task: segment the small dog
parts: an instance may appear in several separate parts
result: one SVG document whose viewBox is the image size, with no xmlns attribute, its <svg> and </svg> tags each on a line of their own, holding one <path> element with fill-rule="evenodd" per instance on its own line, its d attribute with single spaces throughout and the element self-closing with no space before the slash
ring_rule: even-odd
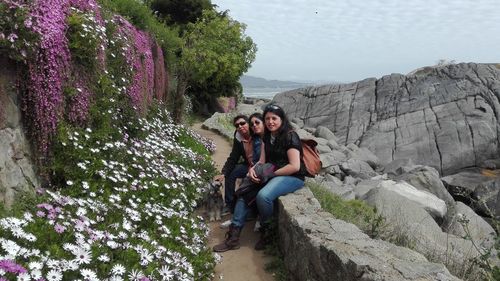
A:
<svg viewBox="0 0 500 281">
<path fill-rule="evenodd" d="M 204 202 L 205 202 L 205 208 L 207 213 L 209 217 L 209 222 L 221 220 L 221 214 L 224 203 L 221 192 L 222 187 L 222 183 L 219 181 L 213 181 L 207 185 Z"/>
</svg>

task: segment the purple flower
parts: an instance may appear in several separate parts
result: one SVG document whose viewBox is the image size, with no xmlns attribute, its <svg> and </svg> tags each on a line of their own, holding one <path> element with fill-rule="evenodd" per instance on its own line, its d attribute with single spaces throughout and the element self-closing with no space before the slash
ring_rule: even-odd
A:
<svg viewBox="0 0 500 281">
<path fill-rule="evenodd" d="M 45 217 L 46 214 L 44 214 L 46 213 L 40 210 L 39 209 L 36 213 L 37 216 L 40 217 Z"/>
<path fill-rule="evenodd" d="M 55 231 L 58 233 L 63 233 L 66 229 L 67 228 L 59 224 L 56 224 L 54 227 Z"/>
<path fill-rule="evenodd" d="M 0 260 L 0 269 L 2 269 L 7 272 L 19 274 L 22 273 L 26 273 L 27 271 L 25 268 L 11 260 Z"/>
<path fill-rule="evenodd" d="M 37 46 L 37 57 L 29 61 L 28 66 L 29 79 L 28 80 L 28 90 L 24 98 L 23 102 L 30 131 L 35 132 L 35 140 L 38 150 L 44 155 L 48 152 L 48 148 L 51 137 L 55 134 L 61 110 L 62 102 L 62 86 L 67 77 L 70 55 L 67 41 L 65 34 L 67 27 L 66 18 L 69 8 L 68 0 L 34 0 L 29 17 L 34 19 L 31 30 L 40 36 Z"/>
<path fill-rule="evenodd" d="M 11 33 L 7 38 L 7 40 L 13 43 L 18 37 L 18 35 L 13 33 Z"/>
<path fill-rule="evenodd" d="M 41 188 L 37 188 L 36 191 L 36 192 L 38 195 L 42 195 L 45 194 L 45 189 Z"/>
<path fill-rule="evenodd" d="M 25 27 L 30 28 L 31 28 L 33 24 L 31 18 L 27 18 L 24 22 Z"/>
<path fill-rule="evenodd" d="M 51 204 L 45 203 L 40 203 L 42 204 L 38 204 L 37 207 L 38 208 L 43 209 L 47 209 L 45 210 L 51 211 L 53 210 L 53 206 Z"/>
<path fill-rule="evenodd" d="M 57 214 L 54 212 L 49 212 L 49 214 L 47 216 L 48 219 L 53 220 L 57 217 Z"/>
</svg>

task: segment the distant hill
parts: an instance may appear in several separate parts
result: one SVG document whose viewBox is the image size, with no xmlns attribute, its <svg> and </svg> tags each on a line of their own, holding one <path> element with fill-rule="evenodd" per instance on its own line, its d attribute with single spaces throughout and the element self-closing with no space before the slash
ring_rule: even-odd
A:
<svg viewBox="0 0 500 281">
<path fill-rule="evenodd" d="M 304 87 L 312 85 L 309 83 L 303 83 L 288 81 L 273 80 L 269 80 L 262 78 L 251 76 L 244 75 L 240 78 L 240 82 L 243 88 L 278 88 L 291 89 Z"/>
</svg>

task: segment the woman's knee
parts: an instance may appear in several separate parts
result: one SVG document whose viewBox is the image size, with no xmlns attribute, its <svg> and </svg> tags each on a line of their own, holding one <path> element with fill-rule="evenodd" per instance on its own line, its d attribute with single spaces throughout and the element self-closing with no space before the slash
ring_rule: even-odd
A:
<svg viewBox="0 0 500 281">
<path fill-rule="evenodd" d="M 272 198 L 270 198 L 268 192 L 264 192 L 266 191 L 263 189 L 261 190 L 260 190 L 256 197 L 256 201 L 260 204 L 264 202 L 269 203 L 267 202 L 272 202 Z"/>
</svg>

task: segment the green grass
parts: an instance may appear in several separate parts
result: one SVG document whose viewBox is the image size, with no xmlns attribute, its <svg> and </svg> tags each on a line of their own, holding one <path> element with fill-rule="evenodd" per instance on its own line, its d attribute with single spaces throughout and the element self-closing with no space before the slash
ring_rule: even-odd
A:
<svg viewBox="0 0 500 281">
<path fill-rule="evenodd" d="M 322 209 L 332 214 L 336 218 L 354 224 L 371 237 L 376 238 L 380 236 L 380 232 L 384 221 L 383 217 L 377 213 L 376 209 L 359 200 L 344 200 L 338 195 L 332 193 L 323 186 L 316 184 L 306 184 L 310 189 L 316 198 L 320 203 Z"/>
<path fill-rule="evenodd" d="M 265 270 L 273 275 L 275 280 L 280 281 L 284 281 L 289 280 L 288 273 L 284 261 L 284 254 L 280 251 L 279 246 L 278 225 L 276 221 L 277 220 L 273 220 L 270 225 L 269 229 L 271 237 L 271 243 L 267 246 L 265 250 L 265 254 L 272 256 L 272 260 L 265 265 Z"/>
</svg>

